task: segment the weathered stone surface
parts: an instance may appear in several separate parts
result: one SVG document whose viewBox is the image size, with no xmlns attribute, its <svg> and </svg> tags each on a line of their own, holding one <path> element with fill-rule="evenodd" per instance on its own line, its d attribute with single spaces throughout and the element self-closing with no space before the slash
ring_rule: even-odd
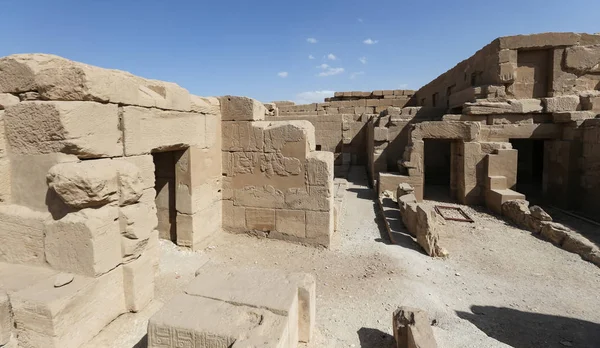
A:
<svg viewBox="0 0 600 348">
<path fill-rule="evenodd" d="M 0 69 L 3 73 L 0 77 L 0 92 L 15 93 L 33 91 L 37 91 L 44 100 L 92 101 L 109 102 L 114 104 L 135 105 L 165 109 L 187 111 L 191 109 L 189 92 L 176 84 L 162 81 L 146 79 L 132 75 L 123 71 L 104 69 L 68 60 L 57 56 L 46 54 L 17 54 L 0 59 Z"/>
<path fill-rule="evenodd" d="M 141 177 L 141 184 L 143 189 L 149 189 L 155 187 L 155 167 L 152 155 L 141 155 L 139 156 L 134 156 L 114 158 L 113 161 L 117 162 L 122 161 L 130 163 L 134 165 L 138 168 L 139 173 Z M 122 165 L 115 163 L 118 169 Z M 137 190 L 137 185 L 135 185 L 134 189 Z M 133 176 L 134 182 L 137 181 Z"/>
<path fill-rule="evenodd" d="M 10 303 L 9 298 L 5 290 L 0 289 L 0 346 L 3 346 L 9 343 L 12 334 L 13 324 L 12 312 Z"/>
<path fill-rule="evenodd" d="M 477 122 L 447 121 L 442 121 L 438 122 L 425 122 L 416 124 L 411 136 L 414 140 L 431 139 L 461 139 L 465 141 L 472 141 L 478 138 L 481 130 L 481 124 Z"/>
<path fill-rule="evenodd" d="M 128 205 L 138 202 L 144 191 L 147 188 L 143 180 L 139 167 L 129 162 L 123 161 L 112 161 L 110 165 L 115 167 L 118 177 L 118 182 L 119 204 L 122 205 Z"/>
<path fill-rule="evenodd" d="M 566 95 L 564 96 L 560 96 L 549 98 L 545 98 L 545 112 L 552 113 L 556 112 L 573 111 L 580 110 L 581 108 L 580 100 L 579 96 L 573 95 Z"/>
<path fill-rule="evenodd" d="M 315 151 L 309 153 L 307 157 L 306 175 L 308 185 L 322 186 L 326 186 L 333 182 L 334 174 L 334 157 L 332 152 Z"/>
<path fill-rule="evenodd" d="M 258 101 L 254 99 L 246 97 L 228 96 L 222 96 L 224 97 L 219 97 L 221 109 L 222 121 L 256 121 L 265 119 L 266 109 L 264 105 Z"/>
<path fill-rule="evenodd" d="M 408 307 L 401 307 L 393 312 L 392 324 L 393 332 L 397 348 L 437 348 L 437 344 L 431 326 L 431 322 L 426 312 L 420 309 Z"/>
<path fill-rule="evenodd" d="M 154 261 L 153 259 L 156 255 L 146 252 L 137 259 L 124 265 L 123 266 L 123 280 L 126 308 L 130 311 L 137 312 L 145 308 L 154 297 L 154 282 L 155 278 L 154 267 Z"/>
<path fill-rule="evenodd" d="M 285 195 L 285 205 L 291 209 L 311 210 L 318 211 L 329 211 L 333 209 L 333 188 L 331 183 L 329 187 L 317 186 L 309 186 L 306 188 L 294 188 L 286 190 Z"/>
<path fill-rule="evenodd" d="M 198 113 L 214 115 L 220 115 L 220 100 L 215 97 L 202 97 L 194 95 L 191 95 L 191 110 Z"/>
<path fill-rule="evenodd" d="M 121 263 L 121 241 L 118 218 L 118 207 L 106 206 L 99 209 L 86 209 L 73 213 L 68 214 L 60 220 L 46 222 L 45 253 L 48 264 L 55 269 L 67 272 L 94 277 L 105 273 L 111 270 Z"/>
<path fill-rule="evenodd" d="M 5 93 L 0 93 L 0 110 L 2 110 L 11 105 L 12 105 L 16 104 L 20 102 L 19 98 L 11 94 Z"/>
<path fill-rule="evenodd" d="M 78 209 L 101 206 L 108 204 L 119 199 L 119 185 L 116 168 L 110 159 L 65 163 L 58 164 L 50 168 L 47 176 L 48 182 L 48 186 L 58 194 L 65 204 Z M 129 195 L 126 199 L 132 199 Z"/>
<path fill-rule="evenodd" d="M 531 206 L 529 209 L 531 213 L 531 216 L 539 220 L 544 221 L 552 221 L 552 217 L 541 208 L 542 207 L 536 206 Z"/>
<path fill-rule="evenodd" d="M 30 102 L 23 102 L 7 107 L 4 115 L 7 140 L 12 154 L 45 154 L 59 152 L 76 155 L 80 158 L 114 157 L 123 155 L 123 147 L 121 143 L 121 135 L 117 105 L 74 101 L 70 102 L 60 101 L 32 101 Z"/>
<path fill-rule="evenodd" d="M 299 121 L 282 121 L 274 122 L 268 121 L 252 122 L 252 127 L 263 129 L 264 139 L 264 152 L 279 152 L 288 157 L 305 158 L 309 152 L 315 149 L 315 127 L 308 121 L 301 120 Z"/>
<path fill-rule="evenodd" d="M 594 119 L 599 113 L 595 111 L 572 111 L 570 112 L 557 112 L 552 114 L 553 118 L 553 122 L 558 123 L 566 123 L 576 121 L 584 121 L 588 119 Z"/>
<path fill-rule="evenodd" d="M 150 319 L 148 326 L 148 348 L 176 348 L 185 346 L 200 347 L 255 347 L 259 346 L 272 347 L 286 347 L 289 341 L 289 319 L 282 315 L 276 314 L 268 310 L 239 305 L 197 296 L 180 294 L 175 296 L 160 310 Z M 237 318 L 234 322 L 231 318 Z"/>
<path fill-rule="evenodd" d="M 153 151 L 160 151 L 179 150 L 191 146 L 196 146 L 202 148 L 206 147 L 206 115 L 190 112 L 167 111 L 156 109 L 151 109 L 129 106 L 123 108 L 122 116 L 124 131 L 124 143 L 125 155 L 129 156 L 147 154 Z"/>
<path fill-rule="evenodd" d="M 295 210 L 279 209 L 275 211 L 276 219 L 275 230 L 280 233 L 294 237 L 305 239 L 306 237 L 306 232 L 305 211 L 301 210 Z"/>
<path fill-rule="evenodd" d="M 177 245 L 188 247 L 194 250 L 198 250 L 207 247 L 209 243 L 216 233 L 220 233 L 222 226 L 222 204 L 214 204 L 208 208 L 198 211 L 191 215 L 178 213 L 177 216 Z"/>
<path fill-rule="evenodd" d="M 546 239 L 559 246 L 561 245 L 570 232 L 571 231 L 562 224 L 550 222 L 544 225 L 541 230 L 541 235 Z"/>
<path fill-rule="evenodd" d="M 284 192 L 270 185 L 261 187 L 249 186 L 242 189 L 234 190 L 234 204 L 237 206 L 256 207 L 267 208 L 278 208 L 284 206 L 285 198 Z"/>
<path fill-rule="evenodd" d="M 44 250 L 44 239 L 45 231 L 44 224 L 51 216 L 46 213 L 39 213 L 22 206 L 1 204 L 0 207 L 0 261 L 16 264 L 23 264 L 44 265 L 46 260 Z"/>
<path fill-rule="evenodd" d="M 222 151 L 234 151 L 238 152 L 242 151 L 249 152 L 262 152 L 264 148 L 264 136 L 263 129 L 258 127 L 253 127 L 252 122 L 222 122 L 222 132 L 223 136 L 222 143 Z"/>
<path fill-rule="evenodd" d="M 507 217 L 516 224 L 520 226 L 525 226 L 531 214 L 529 207 L 529 202 L 525 200 L 510 200 L 505 202 L 501 205 L 502 215 Z"/>
<path fill-rule="evenodd" d="M 575 46 L 566 48 L 565 53 L 565 65 L 567 69 L 574 72 L 579 75 L 581 75 L 600 72 L 600 45 L 595 45 L 593 46 Z"/>
<path fill-rule="evenodd" d="M 439 236 L 437 231 L 439 222 L 436 213 L 432 210 L 428 208 L 424 208 L 422 205 L 417 205 L 417 229 L 416 236 L 418 244 L 424 249 L 429 256 L 436 257 L 446 257 L 448 254 L 446 250 L 439 246 Z"/>
<path fill-rule="evenodd" d="M 14 292 L 10 295 L 19 347 L 78 348 L 87 342 L 118 316 L 126 311 L 123 290 L 123 271 L 119 268 L 95 279 L 76 275 L 72 282 L 59 288 L 54 287 L 54 277 L 49 277 L 19 291 Z"/>
<path fill-rule="evenodd" d="M 137 259 L 144 253 L 149 242 L 149 238 L 141 238 L 137 239 L 129 238 L 123 235 L 120 237 L 121 242 L 120 249 L 121 251 L 122 263 L 126 264 L 133 261 Z"/>
<path fill-rule="evenodd" d="M 317 211 L 306 211 L 306 234 L 307 240 L 314 244 L 321 245 L 326 247 L 330 246 L 332 237 L 334 232 L 334 211 L 333 210 L 325 212 Z"/>
<path fill-rule="evenodd" d="M 476 115 L 499 114 L 514 114 L 537 113 L 542 111 L 543 109 L 542 103 L 540 99 L 512 99 L 505 102 L 497 102 L 479 101 L 471 103 L 466 103 L 462 113 L 469 115 Z"/>
<path fill-rule="evenodd" d="M 151 202 L 150 204 L 146 203 L 141 203 L 125 206 L 119 208 L 119 221 L 121 234 L 130 239 L 147 239 L 155 228 L 157 228 L 158 222 L 155 205 Z"/>
</svg>

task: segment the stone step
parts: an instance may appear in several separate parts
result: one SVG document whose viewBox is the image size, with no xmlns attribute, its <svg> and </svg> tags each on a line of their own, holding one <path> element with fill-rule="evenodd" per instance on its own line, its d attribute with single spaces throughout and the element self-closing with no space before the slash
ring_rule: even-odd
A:
<svg viewBox="0 0 600 348">
<path fill-rule="evenodd" d="M 503 190 L 508 189 L 507 184 L 507 178 L 504 176 L 488 176 L 487 179 L 487 188 L 491 190 Z"/>
<path fill-rule="evenodd" d="M 525 195 L 510 189 L 493 189 L 486 191 L 486 204 L 489 209 L 498 214 L 502 214 L 502 204 L 507 201 L 512 200 L 525 200 Z"/>
</svg>

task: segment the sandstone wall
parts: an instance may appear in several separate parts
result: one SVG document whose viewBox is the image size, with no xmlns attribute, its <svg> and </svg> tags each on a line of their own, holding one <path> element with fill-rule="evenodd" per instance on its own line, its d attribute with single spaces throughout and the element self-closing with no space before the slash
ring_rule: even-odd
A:
<svg viewBox="0 0 600 348">
<path fill-rule="evenodd" d="M 223 228 L 232 232 L 248 232 L 263 236 L 325 246 L 329 246 L 334 227 L 333 154 L 329 152 L 315 151 L 315 128 L 309 121 L 264 121 L 266 110 L 262 104 L 250 98 L 225 96 L 221 98 L 223 137 L 222 141 L 223 161 Z"/>
<path fill-rule="evenodd" d="M 583 135 L 583 145 L 581 161 L 582 165 L 581 172 L 581 190 L 582 194 L 580 204 L 580 210 L 589 216 L 597 220 L 600 215 L 600 206 L 599 202 L 600 192 L 600 119 L 586 121 L 584 124 Z"/>
<path fill-rule="evenodd" d="M 8 287 L 19 344 L 25 346 L 76 347 L 84 343 L 122 312 L 142 310 L 154 297 L 154 276 L 158 262 L 158 229 L 153 152 L 180 151 L 181 155 L 174 168 L 178 244 L 196 248 L 221 228 L 221 154 L 220 107 L 217 99 L 192 96 L 184 89 L 172 83 L 145 79 L 120 71 L 103 69 L 74 62 L 52 55 L 35 54 L 10 56 L 0 59 L 0 268 L 4 263 L 25 265 L 22 273 L 46 272 L 49 276 L 24 288 Z M 58 271 L 70 274 L 70 280 L 53 284 Z M 54 311 L 57 302 L 72 309 L 66 311 Z M 46 297 L 47 288 L 66 286 Z"/>
</svg>

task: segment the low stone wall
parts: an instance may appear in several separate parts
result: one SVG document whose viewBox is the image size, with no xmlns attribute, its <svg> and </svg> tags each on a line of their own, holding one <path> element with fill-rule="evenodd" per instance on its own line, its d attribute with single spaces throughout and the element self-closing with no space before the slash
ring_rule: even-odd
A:
<svg viewBox="0 0 600 348">
<path fill-rule="evenodd" d="M 529 207 L 529 203 L 524 200 L 511 200 L 502 204 L 502 214 L 517 225 L 532 232 L 537 235 L 570 252 L 580 255 L 583 259 L 593 263 L 600 267 L 600 248 L 594 243 L 590 241 L 576 232 L 559 223 L 553 222 L 551 216 L 538 206 L 533 206 Z"/>
</svg>

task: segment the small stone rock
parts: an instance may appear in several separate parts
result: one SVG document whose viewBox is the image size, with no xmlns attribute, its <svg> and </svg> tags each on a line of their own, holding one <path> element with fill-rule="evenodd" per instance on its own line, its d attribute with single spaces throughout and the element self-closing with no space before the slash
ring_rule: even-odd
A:
<svg viewBox="0 0 600 348">
<path fill-rule="evenodd" d="M 54 287 L 57 288 L 64 286 L 70 283 L 74 280 L 74 275 L 69 273 L 61 273 L 56 276 L 54 284 Z"/>
</svg>

